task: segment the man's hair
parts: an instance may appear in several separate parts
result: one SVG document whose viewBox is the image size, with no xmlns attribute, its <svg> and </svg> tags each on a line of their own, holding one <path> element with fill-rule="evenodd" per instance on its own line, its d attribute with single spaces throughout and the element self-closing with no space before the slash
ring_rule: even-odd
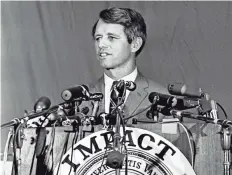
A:
<svg viewBox="0 0 232 175">
<path fill-rule="evenodd" d="M 140 37 L 142 38 L 143 42 L 140 48 L 135 54 L 136 57 L 142 50 L 145 44 L 147 34 L 146 31 L 146 25 L 144 20 L 141 14 L 136 11 L 132 9 L 126 8 L 117 8 L 113 7 L 104 10 L 99 13 L 99 18 L 101 19 L 106 23 L 119 24 L 123 26 L 124 26 L 124 31 L 127 37 L 128 43 L 131 44 L 131 43 L 135 38 Z M 96 27 L 99 20 L 98 18 L 92 29 L 92 37 L 94 38 Z"/>
</svg>

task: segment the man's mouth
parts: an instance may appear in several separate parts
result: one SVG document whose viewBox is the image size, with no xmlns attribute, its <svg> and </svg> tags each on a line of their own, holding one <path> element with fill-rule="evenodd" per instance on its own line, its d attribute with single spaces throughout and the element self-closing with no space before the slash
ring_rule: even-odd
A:
<svg viewBox="0 0 232 175">
<path fill-rule="evenodd" d="M 106 52 L 100 52 L 99 55 L 101 57 L 105 57 L 111 54 L 108 53 Z"/>
</svg>

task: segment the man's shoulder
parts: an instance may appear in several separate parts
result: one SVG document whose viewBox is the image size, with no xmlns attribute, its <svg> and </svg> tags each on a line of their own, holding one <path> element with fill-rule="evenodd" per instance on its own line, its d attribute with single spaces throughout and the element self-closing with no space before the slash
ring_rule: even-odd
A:
<svg viewBox="0 0 232 175">
<path fill-rule="evenodd" d="M 90 92 L 93 92 L 101 90 L 101 86 L 105 83 L 104 82 L 103 76 L 98 79 L 94 81 L 92 81 L 88 83 L 87 84 L 88 87 Z"/>
<path fill-rule="evenodd" d="M 148 83 L 149 87 L 148 85 L 148 91 L 154 91 L 159 93 L 168 94 L 168 91 L 166 87 L 165 86 L 158 83 L 153 80 L 147 78 Z"/>
<path fill-rule="evenodd" d="M 143 81 L 146 81 L 143 83 L 147 83 L 147 86 L 146 91 L 151 92 L 156 92 L 164 94 L 169 94 L 167 88 L 163 85 L 157 82 L 156 82 L 153 80 L 147 77 L 146 77 L 140 73 L 140 74 L 138 75 L 142 77 Z"/>
</svg>

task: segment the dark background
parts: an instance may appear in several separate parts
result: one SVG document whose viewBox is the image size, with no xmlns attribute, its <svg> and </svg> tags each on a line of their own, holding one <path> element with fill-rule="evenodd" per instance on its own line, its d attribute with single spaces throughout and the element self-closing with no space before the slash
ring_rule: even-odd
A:
<svg viewBox="0 0 232 175">
<path fill-rule="evenodd" d="M 91 30 L 93 25 L 97 19 L 100 11 L 110 6 L 125 7 L 132 8 L 140 12 L 144 17 L 147 24 L 147 28 L 148 36 L 147 43 L 141 55 L 137 58 L 140 71 L 148 77 L 165 86 L 170 82 L 176 81 L 185 83 L 193 88 L 200 87 L 225 108 L 231 121 L 232 77 L 231 79 L 232 53 L 232 2 L 134 2 L 129 2 L 1 2 L 2 11 L 1 60 L 1 123 L 5 123 L 16 117 L 22 117 L 25 109 L 31 110 L 39 97 L 46 96 L 50 98 L 53 105 L 63 102 L 60 96 L 61 91 L 70 86 L 78 84 L 84 84 L 95 80 L 102 75 L 102 70 L 95 57 L 95 52 L 93 42 L 91 36 Z M 5 144 L 6 137 L 8 129 L 2 130 L 1 147 Z"/>
</svg>

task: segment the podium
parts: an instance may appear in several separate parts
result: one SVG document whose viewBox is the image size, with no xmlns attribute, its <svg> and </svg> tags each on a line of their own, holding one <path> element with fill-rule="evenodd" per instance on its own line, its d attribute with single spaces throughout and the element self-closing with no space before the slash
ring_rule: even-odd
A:
<svg viewBox="0 0 232 175">
<path fill-rule="evenodd" d="M 220 135 L 219 133 L 220 129 L 219 125 L 200 123 L 187 123 L 183 125 L 185 125 L 192 134 L 195 151 L 194 160 L 194 164 L 193 169 L 197 175 L 216 175 L 223 174 L 223 151 L 221 147 Z M 140 128 L 155 133 L 166 139 L 176 146 L 185 156 L 191 163 L 191 155 L 190 148 L 186 133 L 184 132 L 183 128 L 177 125 L 177 133 L 168 133 L 162 129 L 166 124 L 136 124 L 131 127 Z M 34 162 L 33 161 L 33 155 L 35 152 L 36 128 L 28 128 L 24 130 L 24 138 L 22 147 L 21 152 L 21 161 L 20 168 L 21 174 L 26 175 L 30 175 L 30 169 L 33 170 L 31 174 L 36 174 L 36 168 L 38 160 L 35 155 Z M 75 134 L 74 132 L 69 132 L 73 129 L 70 127 L 56 127 L 55 130 L 53 149 L 52 161 L 53 167 L 56 167 L 60 160 L 61 159 L 62 151 L 64 151 L 64 145 L 66 141 L 67 147 L 69 150 L 72 146 L 73 138 Z M 45 143 L 40 143 L 45 147 L 51 144 L 52 136 L 52 128 L 48 127 L 46 128 L 41 128 L 41 130 L 46 136 L 41 140 Z M 85 136 L 91 134 L 91 132 L 84 133 L 81 126 L 78 135 L 77 141 L 81 139 L 85 134 Z M 94 126 L 94 132 L 100 131 L 103 126 L 97 125 L 99 126 Z"/>
</svg>

